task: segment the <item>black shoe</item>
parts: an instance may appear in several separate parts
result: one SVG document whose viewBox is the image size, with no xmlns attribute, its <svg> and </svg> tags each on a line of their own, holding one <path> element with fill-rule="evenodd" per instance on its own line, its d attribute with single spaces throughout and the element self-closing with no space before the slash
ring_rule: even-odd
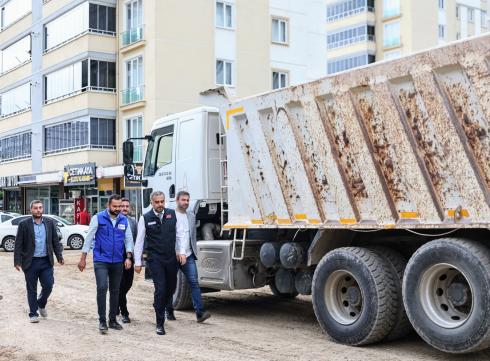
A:
<svg viewBox="0 0 490 361">
<path fill-rule="evenodd" d="M 163 325 L 158 326 L 158 324 L 156 328 L 156 333 L 159 335 L 165 335 L 166 333 Z"/>
<path fill-rule="evenodd" d="M 176 320 L 173 309 L 172 311 L 165 311 L 165 316 L 166 320 L 170 321 L 174 321 Z"/>
<path fill-rule="evenodd" d="M 116 330 L 122 330 L 123 328 L 116 320 L 112 320 L 110 321 L 109 322 L 109 328 Z"/>
<path fill-rule="evenodd" d="M 107 323 L 105 321 L 101 321 L 99 324 L 99 332 L 102 334 L 106 334 L 108 331 Z"/>
<path fill-rule="evenodd" d="M 128 324 L 126 323 L 131 323 L 131 321 L 129 317 L 130 316 L 124 315 L 122 317 L 122 323 Z"/>
<path fill-rule="evenodd" d="M 205 312 L 201 314 L 201 315 L 197 317 L 197 321 L 198 323 L 202 323 L 203 322 L 211 317 L 211 314 L 207 311 L 205 311 Z"/>
</svg>

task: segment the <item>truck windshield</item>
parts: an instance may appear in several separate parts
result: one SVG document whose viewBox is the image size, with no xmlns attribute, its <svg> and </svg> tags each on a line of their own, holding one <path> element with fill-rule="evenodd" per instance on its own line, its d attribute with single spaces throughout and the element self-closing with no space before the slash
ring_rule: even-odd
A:
<svg viewBox="0 0 490 361">
<path fill-rule="evenodd" d="M 152 176 L 155 174 L 156 170 L 163 166 L 172 162 L 173 142 L 173 126 L 168 126 L 152 133 L 153 139 L 148 144 L 144 168 L 144 176 Z"/>
</svg>

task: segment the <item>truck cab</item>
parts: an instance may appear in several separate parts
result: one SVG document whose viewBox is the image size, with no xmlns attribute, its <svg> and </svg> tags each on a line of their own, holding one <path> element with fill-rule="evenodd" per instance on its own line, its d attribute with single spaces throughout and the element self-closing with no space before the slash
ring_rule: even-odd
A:
<svg viewBox="0 0 490 361">
<path fill-rule="evenodd" d="M 150 193 L 158 190 L 164 192 L 166 199 L 166 207 L 175 208 L 175 197 L 180 190 L 185 190 L 191 193 L 191 200 L 190 209 L 194 210 L 196 214 L 206 212 L 217 213 L 217 209 L 221 199 L 220 166 L 220 129 L 218 109 L 209 107 L 202 107 L 192 110 L 165 117 L 155 121 L 150 134 L 143 170 L 143 179 L 148 183 L 143 192 L 143 212 L 150 210 Z"/>
</svg>

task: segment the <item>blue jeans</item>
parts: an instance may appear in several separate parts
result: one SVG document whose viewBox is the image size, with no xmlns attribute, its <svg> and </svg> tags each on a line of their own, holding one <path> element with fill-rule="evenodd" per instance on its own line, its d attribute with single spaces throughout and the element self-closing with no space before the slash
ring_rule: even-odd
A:
<svg viewBox="0 0 490 361">
<path fill-rule="evenodd" d="M 181 271 L 183 272 L 191 289 L 191 293 L 194 310 L 195 310 L 197 317 L 200 317 L 205 311 L 202 301 L 201 292 L 198 281 L 198 274 L 195 255 L 193 254 L 187 257 L 186 264 L 179 266 Z M 172 299 L 171 297 L 166 308 L 169 312 L 173 312 Z"/>
<path fill-rule="evenodd" d="M 34 257 L 31 264 L 28 269 L 24 270 L 27 292 L 27 297 L 30 311 L 28 316 L 38 316 L 38 308 L 45 308 L 53 287 L 54 283 L 53 267 L 50 262 L 50 261 L 48 256 L 39 258 Z M 37 289 L 38 279 L 42 288 L 38 298 Z"/>
</svg>

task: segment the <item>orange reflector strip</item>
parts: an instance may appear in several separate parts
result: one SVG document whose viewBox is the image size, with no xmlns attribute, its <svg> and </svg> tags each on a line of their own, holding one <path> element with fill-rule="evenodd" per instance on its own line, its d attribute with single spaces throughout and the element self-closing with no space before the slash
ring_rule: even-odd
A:
<svg viewBox="0 0 490 361">
<path fill-rule="evenodd" d="M 277 223 L 280 225 L 288 225 L 292 224 L 291 220 L 287 218 L 277 218 Z"/>
<path fill-rule="evenodd" d="M 244 229 L 248 228 L 248 225 L 244 224 L 236 224 L 238 225 L 230 224 L 226 224 L 222 227 L 225 229 Z"/>
<path fill-rule="evenodd" d="M 399 214 L 401 219 L 414 219 L 419 218 L 419 213 L 417 212 L 400 212 Z"/>
<path fill-rule="evenodd" d="M 394 229 L 396 225 L 394 224 L 385 224 L 384 227 L 386 229 Z"/>
<path fill-rule="evenodd" d="M 317 219 L 308 219 L 308 222 L 311 224 L 320 224 L 321 222 L 321 220 Z"/>
<path fill-rule="evenodd" d="M 257 219 L 252 219 L 251 222 L 252 224 L 259 225 L 263 224 L 265 223 L 261 220 Z"/>
<path fill-rule="evenodd" d="M 469 217 L 469 211 L 465 209 L 462 209 L 460 213 L 461 215 L 461 216 L 465 217 Z M 448 212 L 447 213 L 449 217 L 454 217 L 456 212 L 456 210 L 448 210 Z"/>
<path fill-rule="evenodd" d="M 355 219 L 341 218 L 340 221 L 341 224 L 345 225 L 352 224 L 356 224 L 357 222 L 357 220 Z"/>
<path fill-rule="evenodd" d="M 307 215 L 305 214 L 295 214 L 294 217 L 296 220 L 305 220 L 307 219 Z"/>
<path fill-rule="evenodd" d="M 244 108 L 243 107 L 239 107 L 237 108 L 231 109 L 227 111 L 226 112 L 226 129 L 229 129 L 230 121 L 230 117 L 235 114 L 239 113 L 243 113 L 244 112 Z"/>
</svg>

